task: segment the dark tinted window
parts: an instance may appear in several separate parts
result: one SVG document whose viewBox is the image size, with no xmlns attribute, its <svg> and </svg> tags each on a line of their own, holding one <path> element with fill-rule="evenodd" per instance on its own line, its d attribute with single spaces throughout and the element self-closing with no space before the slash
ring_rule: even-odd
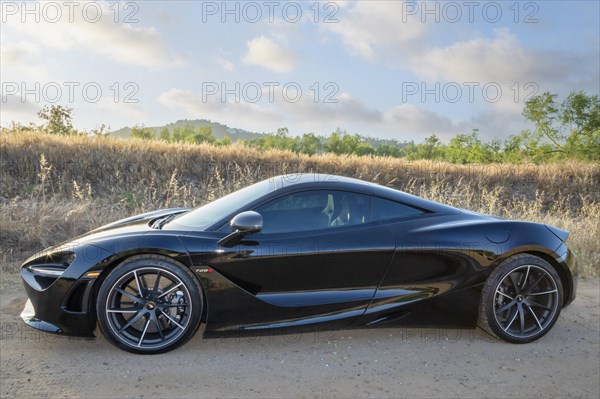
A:
<svg viewBox="0 0 600 399">
<path fill-rule="evenodd" d="M 359 224 L 368 222 L 369 196 L 355 193 L 331 190 L 315 190 L 290 194 L 279 198 L 257 207 L 255 210 L 263 216 L 263 233 L 279 233 L 297 231 L 305 231 L 334 228 Z"/>
<path fill-rule="evenodd" d="M 421 210 L 393 201 L 377 197 L 373 197 L 373 202 L 374 216 L 375 220 L 386 220 L 393 219 L 404 218 L 424 213 Z"/>
</svg>

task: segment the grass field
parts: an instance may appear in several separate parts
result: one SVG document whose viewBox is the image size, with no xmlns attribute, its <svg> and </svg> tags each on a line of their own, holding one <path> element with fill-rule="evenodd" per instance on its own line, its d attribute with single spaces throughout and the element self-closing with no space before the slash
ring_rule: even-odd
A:
<svg viewBox="0 0 600 399">
<path fill-rule="evenodd" d="M 571 231 L 569 245 L 577 253 L 583 275 L 588 277 L 600 275 L 600 164 L 580 163 L 458 165 L 427 161 L 410 161 L 394 158 L 323 155 L 310 156 L 277 150 L 261 151 L 240 145 L 222 147 L 165 143 L 157 141 L 135 141 L 77 136 L 62 136 L 4 131 L 0 136 L 2 171 L 0 183 L 0 246 L 4 268 L 12 271 L 28 254 L 114 220 L 145 211 L 167 207 L 200 205 L 226 193 L 263 179 L 285 173 L 313 172 L 350 176 L 392 187 L 433 200 L 479 212 L 487 213 L 511 219 L 522 219 L 550 224 Z"/>
</svg>

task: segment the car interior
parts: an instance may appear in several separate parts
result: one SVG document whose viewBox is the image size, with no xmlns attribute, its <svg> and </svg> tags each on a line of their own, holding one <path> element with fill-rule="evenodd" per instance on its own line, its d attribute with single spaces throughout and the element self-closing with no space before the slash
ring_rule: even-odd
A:
<svg viewBox="0 0 600 399">
<path fill-rule="evenodd" d="M 368 222 L 368 196 L 360 194 L 345 192 L 338 192 L 316 191 L 288 195 L 270 202 L 255 209 L 263 218 L 263 233 L 274 233 L 290 231 L 302 231 L 315 230 L 360 224 Z"/>
</svg>

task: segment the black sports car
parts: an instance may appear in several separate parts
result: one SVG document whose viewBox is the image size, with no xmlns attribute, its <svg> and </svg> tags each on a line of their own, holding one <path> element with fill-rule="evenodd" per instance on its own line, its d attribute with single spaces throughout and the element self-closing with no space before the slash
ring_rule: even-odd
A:
<svg viewBox="0 0 600 399">
<path fill-rule="evenodd" d="M 21 270 L 29 300 L 21 317 L 30 326 L 47 331 L 77 335 L 93 335 L 97 320 L 106 338 L 121 348 L 136 353 L 156 353 L 170 350 L 186 342 L 204 321 L 206 334 L 220 334 L 228 331 L 303 328 L 319 323 L 326 326 L 403 325 L 479 325 L 489 333 L 510 342 L 525 343 L 540 338 L 552 328 L 562 308 L 575 298 L 578 274 L 576 259 L 565 243 L 569 233 L 551 226 L 529 222 L 504 220 L 443 205 L 375 184 L 344 177 L 316 174 L 278 176 L 245 188 L 196 209 L 168 209 L 144 214 L 114 222 L 35 255 L 24 263 Z"/>
</svg>

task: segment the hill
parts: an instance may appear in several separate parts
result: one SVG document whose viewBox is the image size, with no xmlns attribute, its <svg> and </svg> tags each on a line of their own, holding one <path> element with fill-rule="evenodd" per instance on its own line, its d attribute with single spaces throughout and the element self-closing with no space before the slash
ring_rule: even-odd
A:
<svg viewBox="0 0 600 399">
<path fill-rule="evenodd" d="M 229 136 L 232 141 L 244 140 L 248 141 L 264 137 L 267 133 L 257 133 L 238 128 L 232 128 L 217 122 L 204 119 L 189 120 L 186 119 L 160 126 L 155 126 L 149 127 L 154 133 L 157 136 L 162 129 L 167 128 L 172 133 L 175 128 L 179 127 L 183 127 L 190 124 L 194 129 L 204 127 L 211 127 L 213 136 L 218 139 L 222 139 L 225 135 Z M 109 133 L 109 136 L 124 139 L 129 139 L 131 135 L 131 127 L 124 127 Z"/>
</svg>

